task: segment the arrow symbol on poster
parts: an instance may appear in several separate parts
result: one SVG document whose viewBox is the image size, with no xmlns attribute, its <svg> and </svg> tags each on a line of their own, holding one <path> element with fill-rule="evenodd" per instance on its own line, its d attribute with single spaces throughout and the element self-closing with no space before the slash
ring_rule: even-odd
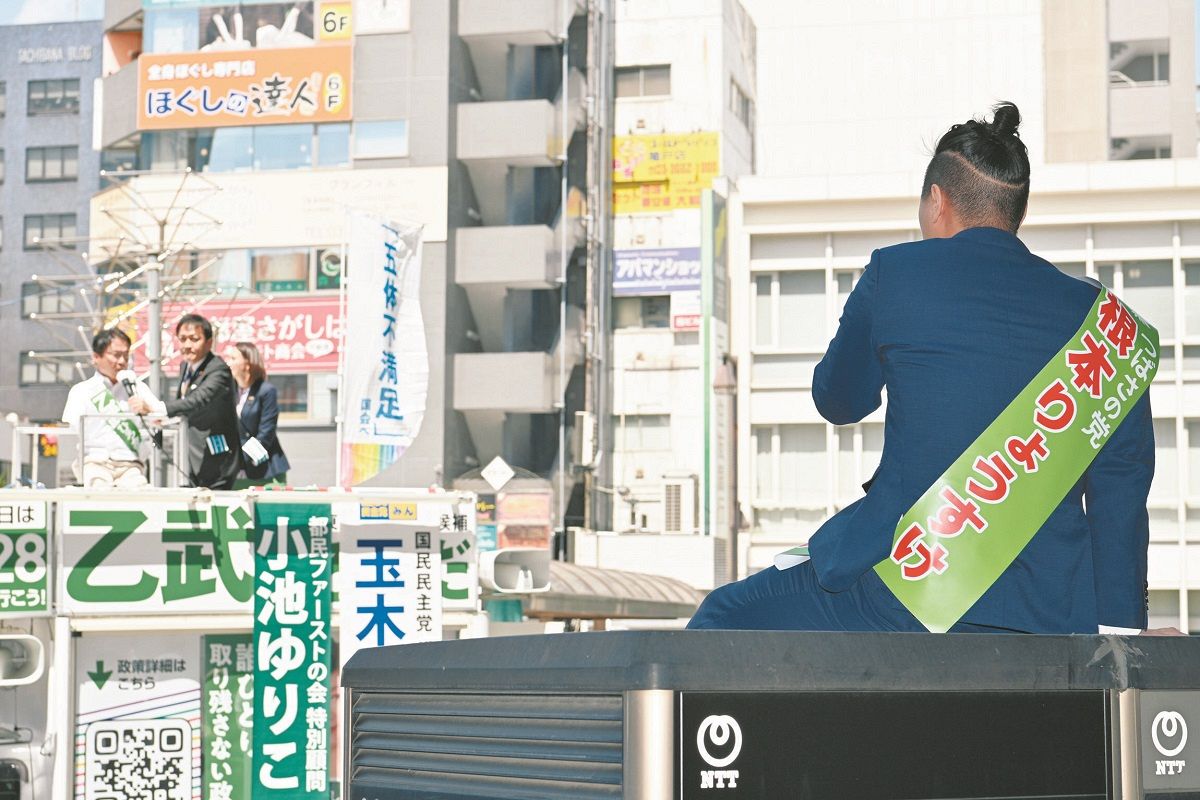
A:
<svg viewBox="0 0 1200 800">
<path fill-rule="evenodd" d="M 97 660 L 95 671 L 87 673 L 92 679 L 98 689 L 103 689 L 103 687 L 112 674 L 112 671 L 104 671 L 104 660 Z"/>
</svg>

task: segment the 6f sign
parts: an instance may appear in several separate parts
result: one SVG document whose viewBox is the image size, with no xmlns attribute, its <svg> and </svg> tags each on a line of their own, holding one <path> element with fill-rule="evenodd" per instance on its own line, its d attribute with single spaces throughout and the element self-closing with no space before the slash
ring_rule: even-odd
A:
<svg viewBox="0 0 1200 800">
<path fill-rule="evenodd" d="M 321 5 L 319 25 L 319 39 L 324 40 L 330 40 L 349 39 L 351 35 L 351 4 L 347 2 L 337 2 L 335 3 L 325 3 Z"/>
<path fill-rule="evenodd" d="M 714 788 L 736 788 L 740 771 L 724 769 L 735 761 L 740 754 L 742 743 L 741 727 L 733 717 L 726 715 L 710 715 L 703 720 L 697 732 L 696 744 L 699 755 L 714 770 L 701 770 L 701 789 Z"/>
</svg>

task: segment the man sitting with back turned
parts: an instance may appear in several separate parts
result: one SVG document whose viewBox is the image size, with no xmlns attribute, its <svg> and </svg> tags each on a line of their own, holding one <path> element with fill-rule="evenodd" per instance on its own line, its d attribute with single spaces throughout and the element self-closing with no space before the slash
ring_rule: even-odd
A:
<svg viewBox="0 0 1200 800">
<path fill-rule="evenodd" d="M 149 437 L 144 427 L 131 419 L 106 419 L 102 418 L 129 412 L 130 397 L 125 384 L 117 375 L 127 367 L 131 344 L 130 338 L 120 329 L 112 328 L 99 331 L 92 339 L 93 362 L 96 371 L 93 376 L 71 387 L 61 419 L 77 432 L 82 432 L 80 443 L 80 458 L 71 466 L 77 478 L 87 488 L 133 488 L 147 485 L 144 463 L 149 451 Z M 146 386 L 134 381 L 135 393 L 149 405 L 158 401 Z"/>
<path fill-rule="evenodd" d="M 1031 253 L 1015 234 L 1026 212 L 1031 174 L 1026 149 L 1016 134 L 1020 118 L 1014 104 L 997 105 L 993 119 L 955 125 L 941 138 L 926 172 L 918 213 L 923 240 L 877 250 L 846 302 L 838 331 L 814 374 L 812 395 L 819 412 L 834 425 L 855 424 L 881 406 L 881 389 L 887 387 L 884 450 L 865 496 L 823 523 L 806 547 L 787 552 L 770 568 L 710 593 L 690 623 L 691 628 L 1073 633 L 1137 633 L 1147 625 L 1147 496 L 1154 469 L 1154 445 L 1148 387 L 1157 365 L 1158 343 L 1155 330 L 1095 282 L 1072 278 Z"/>
</svg>

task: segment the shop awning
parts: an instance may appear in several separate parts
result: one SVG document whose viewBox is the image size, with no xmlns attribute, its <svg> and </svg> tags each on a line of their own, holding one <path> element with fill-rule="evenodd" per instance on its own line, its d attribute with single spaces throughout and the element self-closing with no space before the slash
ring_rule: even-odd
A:
<svg viewBox="0 0 1200 800">
<path fill-rule="evenodd" d="M 678 579 L 619 570 L 596 568 L 553 560 L 550 571 L 550 588 L 548 592 L 522 596 L 523 612 L 529 617 L 541 619 L 673 619 L 691 617 L 705 594 Z"/>
</svg>

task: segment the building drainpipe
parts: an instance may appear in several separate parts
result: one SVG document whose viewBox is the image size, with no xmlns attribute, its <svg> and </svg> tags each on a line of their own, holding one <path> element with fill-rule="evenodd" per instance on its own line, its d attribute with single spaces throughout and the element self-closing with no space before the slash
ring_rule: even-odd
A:
<svg viewBox="0 0 1200 800">
<path fill-rule="evenodd" d="M 561 0 L 561 23 L 563 27 L 561 38 L 561 77 L 560 136 L 561 144 L 560 211 L 559 224 L 560 241 L 559 312 L 560 316 L 558 344 L 559 354 L 558 396 L 557 404 L 559 409 L 558 476 L 557 496 L 558 526 L 564 541 L 566 536 L 565 515 L 567 500 L 565 494 L 566 472 L 569 468 L 566 449 L 566 435 L 567 417 L 566 396 L 567 380 L 566 369 L 567 349 L 566 345 L 567 329 L 567 291 L 568 269 L 570 254 L 567 249 L 568 233 L 568 199 L 569 107 L 570 98 L 569 83 L 569 35 L 571 19 L 570 8 L 571 0 Z"/>
</svg>

